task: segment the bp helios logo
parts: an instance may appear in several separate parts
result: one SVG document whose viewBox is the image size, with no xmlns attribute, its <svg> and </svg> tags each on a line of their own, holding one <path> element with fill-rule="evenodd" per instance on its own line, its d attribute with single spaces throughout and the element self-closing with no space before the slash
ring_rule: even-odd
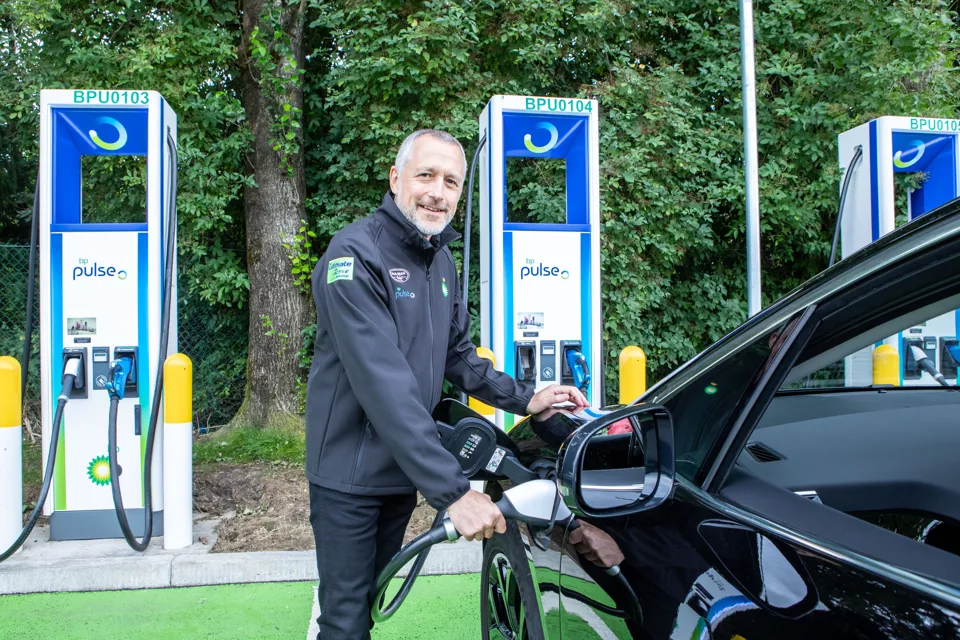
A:
<svg viewBox="0 0 960 640">
<path fill-rule="evenodd" d="M 570 275 L 569 271 L 563 270 L 559 267 L 546 265 L 542 262 L 538 262 L 533 259 L 526 258 L 526 264 L 520 269 L 520 279 L 522 280 L 527 277 L 559 277 L 564 280 L 568 279 Z"/>
<path fill-rule="evenodd" d="M 108 457 L 100 455 L 92 459 L 88 465 L 87 470 L 88 477 L 91 482 L 99 486 L 104 486 L 110 484 L 111 478 L 110 467 Z"/>
<path fill-rule="evenodd" d="M 526 147 L 530 152 L 540 154 L 548 152 L 556 146 L 559 136 L 557 128 L 553 124 L 546 122 L 540 122 L 536 124 L 536 128 L 546 130 L 550 136 L 549 140 L 546 145 L 540 146 L 534 144 L 530 133 L 525 134 L 524 139 L 524 143 Z"/>
<path fill-rule="evenodd" d="M 90 278 L 115 277 L 120 280 L 125 280 L 127 277 L 127 271 L 112 266 L 107 266 L 99 265 L 96 261 L 90 266 L 87 258 L 78 259 L 79 266 L 74 266 L 72 274 L 72 278 L 75 282 L 78 278 Z"/>
<path fill-rule="evenodd" d="M 99 136 L 96 130 L 92 129 L 89 132 L 91 140 L 98 146 L 103 149 L 113 151 L 119 150 L 126 144 L 128 136 L 126 130 L 122 124 L 114 118 L 103 116 L 95 120 L 99 123 L 105 124 L 116 129 L 117 133 L 117 139 L 113 142 L 105 142 Z"/>
<path fill-rule="evenodd" d="M 923 155 L 925 150 L 925 144 L 920 140 L 912 140 L 911 143 L 915 148 L 904 151 L 897 151 L 894 156 L 893 163 L 898 168 L 907 168 L 917 163 Z M 905 161 L 901 158 L 904 153 L 908 154 L 915 151 L 916 153 L 912 160 Z"/>
</svg>

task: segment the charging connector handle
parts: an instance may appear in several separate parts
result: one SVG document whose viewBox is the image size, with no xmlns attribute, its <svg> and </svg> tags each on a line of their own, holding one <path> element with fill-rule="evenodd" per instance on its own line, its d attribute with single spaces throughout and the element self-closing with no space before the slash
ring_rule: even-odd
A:
<svg viewBox="0 0 960 640">
<path fill-rule="evenodd" d="M 75 381 L 80 375 L 80 371 L 82 360 L 78 357 L 68 357 L 64 364 L 63 376 L 61 388 L 61 393 L 58 399 L 69 400 L 70 389 L 72 389 Z"/>
<path fill-rule="evenodd" d="M 121 357 L 111 362 L 110 367 L 111 377 L 105 385 L 112 399 L 113 398 L 123 399 L 127 381 L 131 372 L 133 363 L 131 358 L 126 357 Z"/>
<path fill-rule="evenodd" d="M 944 377 L 936 368 L 934 364 L 923 349 L 916 346 L 911 346 L 911 352 L 917 364 L 922 370 L 930 375 L 937 382 L 942 386 L 951 387 Z"/>
</svg>

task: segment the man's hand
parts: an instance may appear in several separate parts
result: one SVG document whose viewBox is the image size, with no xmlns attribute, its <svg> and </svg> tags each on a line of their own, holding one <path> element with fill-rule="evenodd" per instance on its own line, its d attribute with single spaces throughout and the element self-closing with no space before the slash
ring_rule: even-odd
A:
<svg viewBox="0 0 960 640">
<path fill-rule="evenodd" d="M 488 495 L 471 489 L 463 496 L 447 508 L 447 514 L 457 531 L 467 540 L 481 540 L 485 538 L 491 538 L 495 532 L 506 533 L 506 524 L 501 512 Z"/>
<path fill-rule="evenodd" d="M 578 521 L 581 526 L 570 533 L 569 540 L 580 554 L 591 562 L 603 568 L 607 568 L 621 564 L 625 558 L 618 545 L 607 533 L 592 525 L 583 521 Z"/>
<path fill-rule="evenodd" d="M 581 391 L 575 387 L 571 386 L 554 384 L 547 387 L 538 392 L 533 396 L 526 409 L 527 413 L 540 420 L 544 420 L 556 411 L 551 407 L 558 403 L 570 402 L 576 405 L 568 409 L 574 412 L 578 411 L 590 405 Z"/>
</svg>

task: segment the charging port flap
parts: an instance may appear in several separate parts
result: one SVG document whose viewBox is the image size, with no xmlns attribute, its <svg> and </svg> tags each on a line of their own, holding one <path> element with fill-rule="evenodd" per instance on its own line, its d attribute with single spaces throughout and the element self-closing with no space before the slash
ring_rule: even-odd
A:
<svg viewBox="0 0 960 640">
<path fill-rule="evenodd" d="M 536 381 L 537 377 L 536 348 L 536 341 L 519 341 L 515 342 L 516 380 L 521 381 Z"/>
<path fill-rule="evenodd" d="M 940 337 L 940 365 L 939 370 L 944 377 L 949 380 L 957 378 L 958 372 L 958 362 L 953 354 L 960 354 L 960 341 L 955 337 Z"/>
</svg>

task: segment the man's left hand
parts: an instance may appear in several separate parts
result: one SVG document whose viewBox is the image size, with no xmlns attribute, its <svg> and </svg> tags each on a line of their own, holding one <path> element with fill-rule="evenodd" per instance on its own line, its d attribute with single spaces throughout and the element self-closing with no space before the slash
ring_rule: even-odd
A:
<svg viewBox="0 0 960 640">
<path fill-rule="evenodd" d="M 568 402 L 574 404 L 567 409 L 576 412 L 590 405 L 581 391 L 575 387 L 571 386 L 554 384 L 547 387 L 538 392 L 533 396 L 526 409 L 528 414 L 544 419 L 547 415 L 541 416 L 537 415 L 552 409 L 553 405 Z"/>
</svg>

